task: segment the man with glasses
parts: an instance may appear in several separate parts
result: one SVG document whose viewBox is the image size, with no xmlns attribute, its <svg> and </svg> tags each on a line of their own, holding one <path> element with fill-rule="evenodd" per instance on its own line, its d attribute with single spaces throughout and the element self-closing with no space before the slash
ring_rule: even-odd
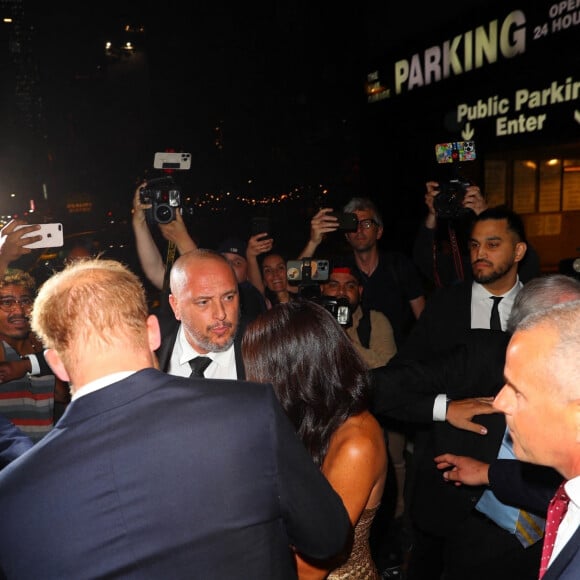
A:
<svg viewBox="0 0 580 580">
<path fill-rule="evenodd" d="M 421 278 L 411 259 L 401 252 L 389 251 L 381 251 L 378 244 L 383 235 L 383 221 L 377 206 L 368 198 L 354 197 L 344 206 L 343 211 L 356 214 L 358 221 L 358 230 L 345 232 L 345 238 L 352 250 L 352 254 L 340 258 L 340 261 L 356 269 L 360 274 L 363 287 L 362 304 L 365 308 L 381 311 L 387 316 L 393 328 L 397 348 L 401 347 L 414 322 L 420 315 L 426 303 Z M 332 215 L 333 208 L 322 208 L 311 220 L 310 238 L 299 257 L 313 257 L 327 234 L 337 231 L 339 226 L 338 218 Z"/>
<path fill-rule="evenodd" d="M 419 273 L 411 259 L 402 252 L 381 250 L 378 245 L 384 233 L 382 216 L 373 201 L 368 198 L 354 197 L 343 207 L 342 212 L 352 212 L 357 216 L 358 224 L 356 231 L 346 231 L 344 235 L 352 251 L 349 255 L 337 257 L 334 261 L 348 267 L 359 276 L 362 286 L 362 309 L 382 312 L 391 324 L 397 349 L 401 348 L 408 334 L 425 306 L 424 290 Z M 382 423 L 387 435 L 391 463 L 397 466 L 396 501 L 384 496 L 381 509 L 375 518 L 371 535 L 371 545 L 376 563 L 379 569 L 395 568 L 402 563 L 402 554 L 406 549 L 403 529 L 405 470 L 405 455 L 407 426 L 391 421 Z M 299 257 L 312 257 L 327 235 L 340 229 L 338 218 L 334 216 L 332 208 L 323 208 L 311 219 L 310 238 Z M 393 493 L 388 481 L 384 495 Z M 386 506 L 395 503 L 394 514 Z M 388 530 L 394 515 L 395 520 L 392 530 Z"/>
<path fill-rule="evenodd" d="M 44 361 L 42 354 L 43 346 L 36 336 L 31 332 L 29 318 L 36 292 L 34 279 L 24 271 L 8 268 L 0 280 L 0 413 L 18 427 L 35 442 L 39 440 L 53 428 L 54 420 L 55 390 L 57 399 L 64 403 L 68 395 L 65 385 L 56 379 Z"/>
</svg>

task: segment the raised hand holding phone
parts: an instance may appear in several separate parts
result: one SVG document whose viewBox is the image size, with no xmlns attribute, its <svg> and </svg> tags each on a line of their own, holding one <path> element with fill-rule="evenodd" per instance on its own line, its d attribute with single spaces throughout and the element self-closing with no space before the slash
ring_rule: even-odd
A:
<svg viewBox="0 0 580 580">
<path fill-rule="evenodd" d="M 59 247 L 63 246 L 64 241 L 63 236 L 63 229 L 61 223 L 49 223 L 47 224 L 35 224 L 40 226 L 35 230 L 21 236 L 22 241 L 23 240 L 28 237 L 34 237 L 41 236 L 41 240 L 33 241 L 22 246 L 27 249 L 50 248 Z M 16 231 L 28 227 L 28 223 L 27 225 L 17 225 L 13 231 Z"/>
</svg>

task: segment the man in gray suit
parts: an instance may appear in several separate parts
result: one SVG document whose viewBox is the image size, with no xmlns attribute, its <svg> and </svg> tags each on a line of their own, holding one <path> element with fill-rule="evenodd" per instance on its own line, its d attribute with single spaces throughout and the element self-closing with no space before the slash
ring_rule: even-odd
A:
<svg viewBox="0 0 580 580">
<path fill-rule="evenodd" d="M 32 327 L 47 347 L 46 357 L 54 372 L 71 385 L 72 400 L 56 427 L 41 442 L 3 469 L 0 478 L 0 578 L 53 580 L 90 578 L 157 579 L 295 579 L 294 551 L 313 559 L 326 559 L 340 553 L 350 537 L 351 525 L 341 500 L 312 461 L 276 399 L 271 385 L 220 379 L 186 378 L 169 375 L 155 368 L 154 351 L 161 341 L 157 318 L 148 315 L 144 290 L 138 278 L 120 263 L 110 260 L 92 260 L 71 265 L 44 283 L 33 308 Z"/>
</svg>

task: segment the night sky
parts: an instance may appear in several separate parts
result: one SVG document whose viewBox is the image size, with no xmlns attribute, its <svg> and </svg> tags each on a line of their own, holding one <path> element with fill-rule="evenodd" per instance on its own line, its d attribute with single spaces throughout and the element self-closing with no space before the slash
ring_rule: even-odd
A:
<svg viewBox="0 0 580 580">
<path fill-rule="evenodd" d="M 193 152 L 191 185 L 201 190 L 238 187 L 252 178 L 258 195 L 304 182 L 342 182 L 358 152 L 358 123 L 363 96 L 360 78 L 360 17 L 356 14 L 334 14 L 331 23 L 323 3 L 313 6 L 309 3 L 256 2 L 242 5 L 227 3 L 193 3 L 184 14 L 181 2 L 98 2 L 99 9 L 86 14 L 86 6 L 42 6 L 30 14 L 37 22 L 38 55 L 49 131 L 49 144 L 72 161 L 77 182 L 61 168 L 56 172 L 75 189 L 87 178 L 104 184 L 107 180 L 95 175 L 93 168 L 80 169 L 85 163 L 102 165 L 102 172 L 112 171 L 117 178 L 133 180 L 150 167 L 154 152 L 171 148 Z M 106 38 L 124 39 L 121 23 L 144 24 L 146 33 L 131 36 L 138 52 L 130 58 L 103 61 L 102 48 Z"/>
<path fill-rule="evenodd" d="M 14 188 L 27 192 L 22 196 L 39 198 L 44 187 L 49 199 L 40 203 L 54 221 L 65 221 L 65 234 L 98 228 L 108 223 L 110 211 L 117 225 L 113 236 L 131 242 L 129 218 L 134 187 L 144 178 L 160 175 L 152 168 L 154 152 L 169 149 L 192 152 L 192 169 L 175 176 L 186 195 L 195 200 L 211 191 L 220 196 L 219 211 L 196 210 L 190 228 L 200 243 L 211 246 L 230 233 L 245 236 L 251 215 L 269 214 L 278 233 L 279 245 L 292 254 L 306 241 L 311 214 L 321 205 L 320 186 L 325 185 L 332 194 L 328 203 L 338 206 L 359 191 L 360 122 L 364 99 L 361 61 L 364 49 L 362 15 L 353 9 L 342 11 L 329 2 L 253 2 L 245 5 L 220 2 L 189 4 L 186 14 L 181 1 L 153 2 L 104 1 L 99 3 L 25 2 L 25 22 L 32 27 L 32 58 L 36 66 L 34 91 L 42 105 L 42 117 L 33 128 L 23 126 L 17 111 L 7 109 L 13 132 L 10 169 L 14 177 Z M 298 190 L 307 191 L 285 206 L 246 208 L 222 197 L 228 192 L 259 198 Z M 90 215 L 63 215 L 64 204 L 91 200 L 96 210 Z M 110 39 L 116 47 L 130 39 L 137 49 L 130 56 L 117 49 L 106 57 L 103 46 Z M 146 33 L 122 31 L 126 23 L 138 31 L 142 25 Z"/>
<path fill-rule="evenodd" d="M 9 115 L 4 134 L 14 131 L 14 142 L 20 141 L 21 162 L 7 165 L 27 186 L 23 189 L 39 192 L 46 183 L 50 201 L 90 198 L 99 206 L 99 216 L 109 209 L 116 215 L 128 216 L 133 188 L 144 177 L 157 175 L 152 169 L 153 153 L 170 148 L 192 152 L 192 169 L 179 175 L 185 191 L 195 199 L 210 192 L 240 194 L 259 199 L 307 186 L 316 192 L 295 202 L 292 214 L 280 212 L 294 237 L 306 236 L 309 217 L 320 202 L 316 187 L 323 185 L 332 193 L 332 206 L 360 193 L 374 197 L 391 221 L 393 230 L 388 243 L 405 244 L 424 213 L 422 190 L 432 164 L 432 145 L 450 136 L 441 123 L 443 116 L 440 89 L 418 91 L 392 104 L 395 115 L 384 114 L 388 104 L 368 107 L 363 85 L 374 62 L 391 63 L 397 58 L 446 37 L 446 31 L 488 21 L 487 10 L 502 3 L 479 1 L 442 10 L 440 5 L 417 6 L 411 3 L 371 2 L 346 9 L 330 2 L 280 1 L 241 3 L 218 2 L 184 4 L 175 0 L 152 2 L 105 1 L 96 3 L 24 2 L 27 21 L 35 24 L 34 57 L 38 65 L 38 89 L 43 105 L 42 138 L 32 147 L 16 115 Z M 203 239 L 249 218 L 233 204 L 227 205 L 228 219 L 219 218 L 219 227 L 211 227 L 209 218 L 196 226 Z M 137 50 L 131 55 L 104 56 L 104 42 L 111 39 L 117 44 L 130 38 Z M 125 34 L 122 26 L 128 22 L 136 29 L 143 24 L 145 33 Z M 490 83 L 500 83 L 494 67 L 489 67 Z M 447 84 L 468 88 L 467 78 Z M 452 105 L 457 98 L 451 90 L 449 100 Z"/>
</svg>

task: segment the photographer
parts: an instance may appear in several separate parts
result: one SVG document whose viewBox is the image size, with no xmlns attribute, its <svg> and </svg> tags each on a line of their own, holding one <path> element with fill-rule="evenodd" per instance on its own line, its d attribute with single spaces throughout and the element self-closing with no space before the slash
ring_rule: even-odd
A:
<svg viewBox="0 0 580 580">
<path fill-rule="evenodd" d="M 461 206 L 454 217 L 442 217 L 438 215 L 435 198 L 440 192 L 440 183 L 430 180 L 426 185 L 425 203 L 428 209 L 428 214 L 418 230 L 413 249 L 413 259 L 422 274 L 436 287 L 448 286 L 464 280 L 472 280 L 472 273 L 467 249 L 468 233 L 472 219 L 488 208 L 484 195 L 476 184 L 467 185 L 461 199 L 456 201 Z M 528 250 L 525 257 L 520 264 L 518 272 L 520 279 L 524 283 L 540 274 L 539 257 L 533 248 L 528 243 Z"/>
<path fill-rule="evenodd" d="M 147 210 L 151 209 L 151 204 L 142 203 L 141 189 L 146 186 L 148 182 L 144 182 L 136 189 L 133 200 L 133 215 L 132 222 L 138 256 L 144 274 L 154 287 L 160 290 L 163 288 L 166 271 L 166 267 L 150 229 L 150 224 L 147 218 Z M 256 316 L 265 310 L 265 304 L 260 293 L 249 281 L 245 248 L 245 244 L 239 240 L 229 239 L 222 242 L 218 250 L 228 261 L 235 271 L 239 289 L 242 313 L 250 319 Z M 178 209 L 174 214 L 175 219 L 168 222 L 157 224 L 164 238 L 173 243 L 180 255 L 199 248 L 188 232 L 181 213 Z"/>
<path fill-rule="evenodd" d="M 158 289 L 162 289 L 165 275 L 165 264 L 150 229 L 146 212 L 151 208 L 151 204 L 141 203 L 141 191 L 148 183 L 143 181 L 135 191 L 133 201 L 132 223 L 139 260 L 144 273 L 150 282 Z M 171 242 L 175 243 L 177 251 L 181 254 L 197 248 L 197 246 L 187 231 L 181 214 L 178 210 L 175 215 L 175 220 L 165 224 L 159 224 L 159 228 L 164 238 Z"/>
<path fill-rule="evenodd" d="M 352 343 L 370 369 L 385 365 L 396 353 L 396 347 L 392 327 L 388 319 L 380 311 L 363 309 L 361 305 L 363 290 L 362 281 L 357 270 L 346 266 L 342 267 L 338 265 L 332 268 L 327 281 L 321 284 L 321 296 L 348 300 L 350 315 L 347 324 L 343 326 Z"/>
<path fill-rule="evenodd" d="M 424 290 L 419 274 L 415 265 L 407 255 L 399 251 L 383 251 L 378 246 L 384 232 L 382 216 L 372 199 L 354 197 L 342 208 L 343 212 L 356 214 L 357 222 L 356 230 L 343 233 L 351 252 L 342 256 L 340 260 L 359 272 L 364 289 L 362 301 L 364 307 L 380 311 L 386 316 L 393 327 L 397 348 L 401 348 L 409 332 L 425 306 Z M 312 257 L 327 235 L 339 231 L 339 220 L 332 215 L 332 208 L 322 208 L 311 218 L 310 238 L 298 258 Z"/>
</svg>

